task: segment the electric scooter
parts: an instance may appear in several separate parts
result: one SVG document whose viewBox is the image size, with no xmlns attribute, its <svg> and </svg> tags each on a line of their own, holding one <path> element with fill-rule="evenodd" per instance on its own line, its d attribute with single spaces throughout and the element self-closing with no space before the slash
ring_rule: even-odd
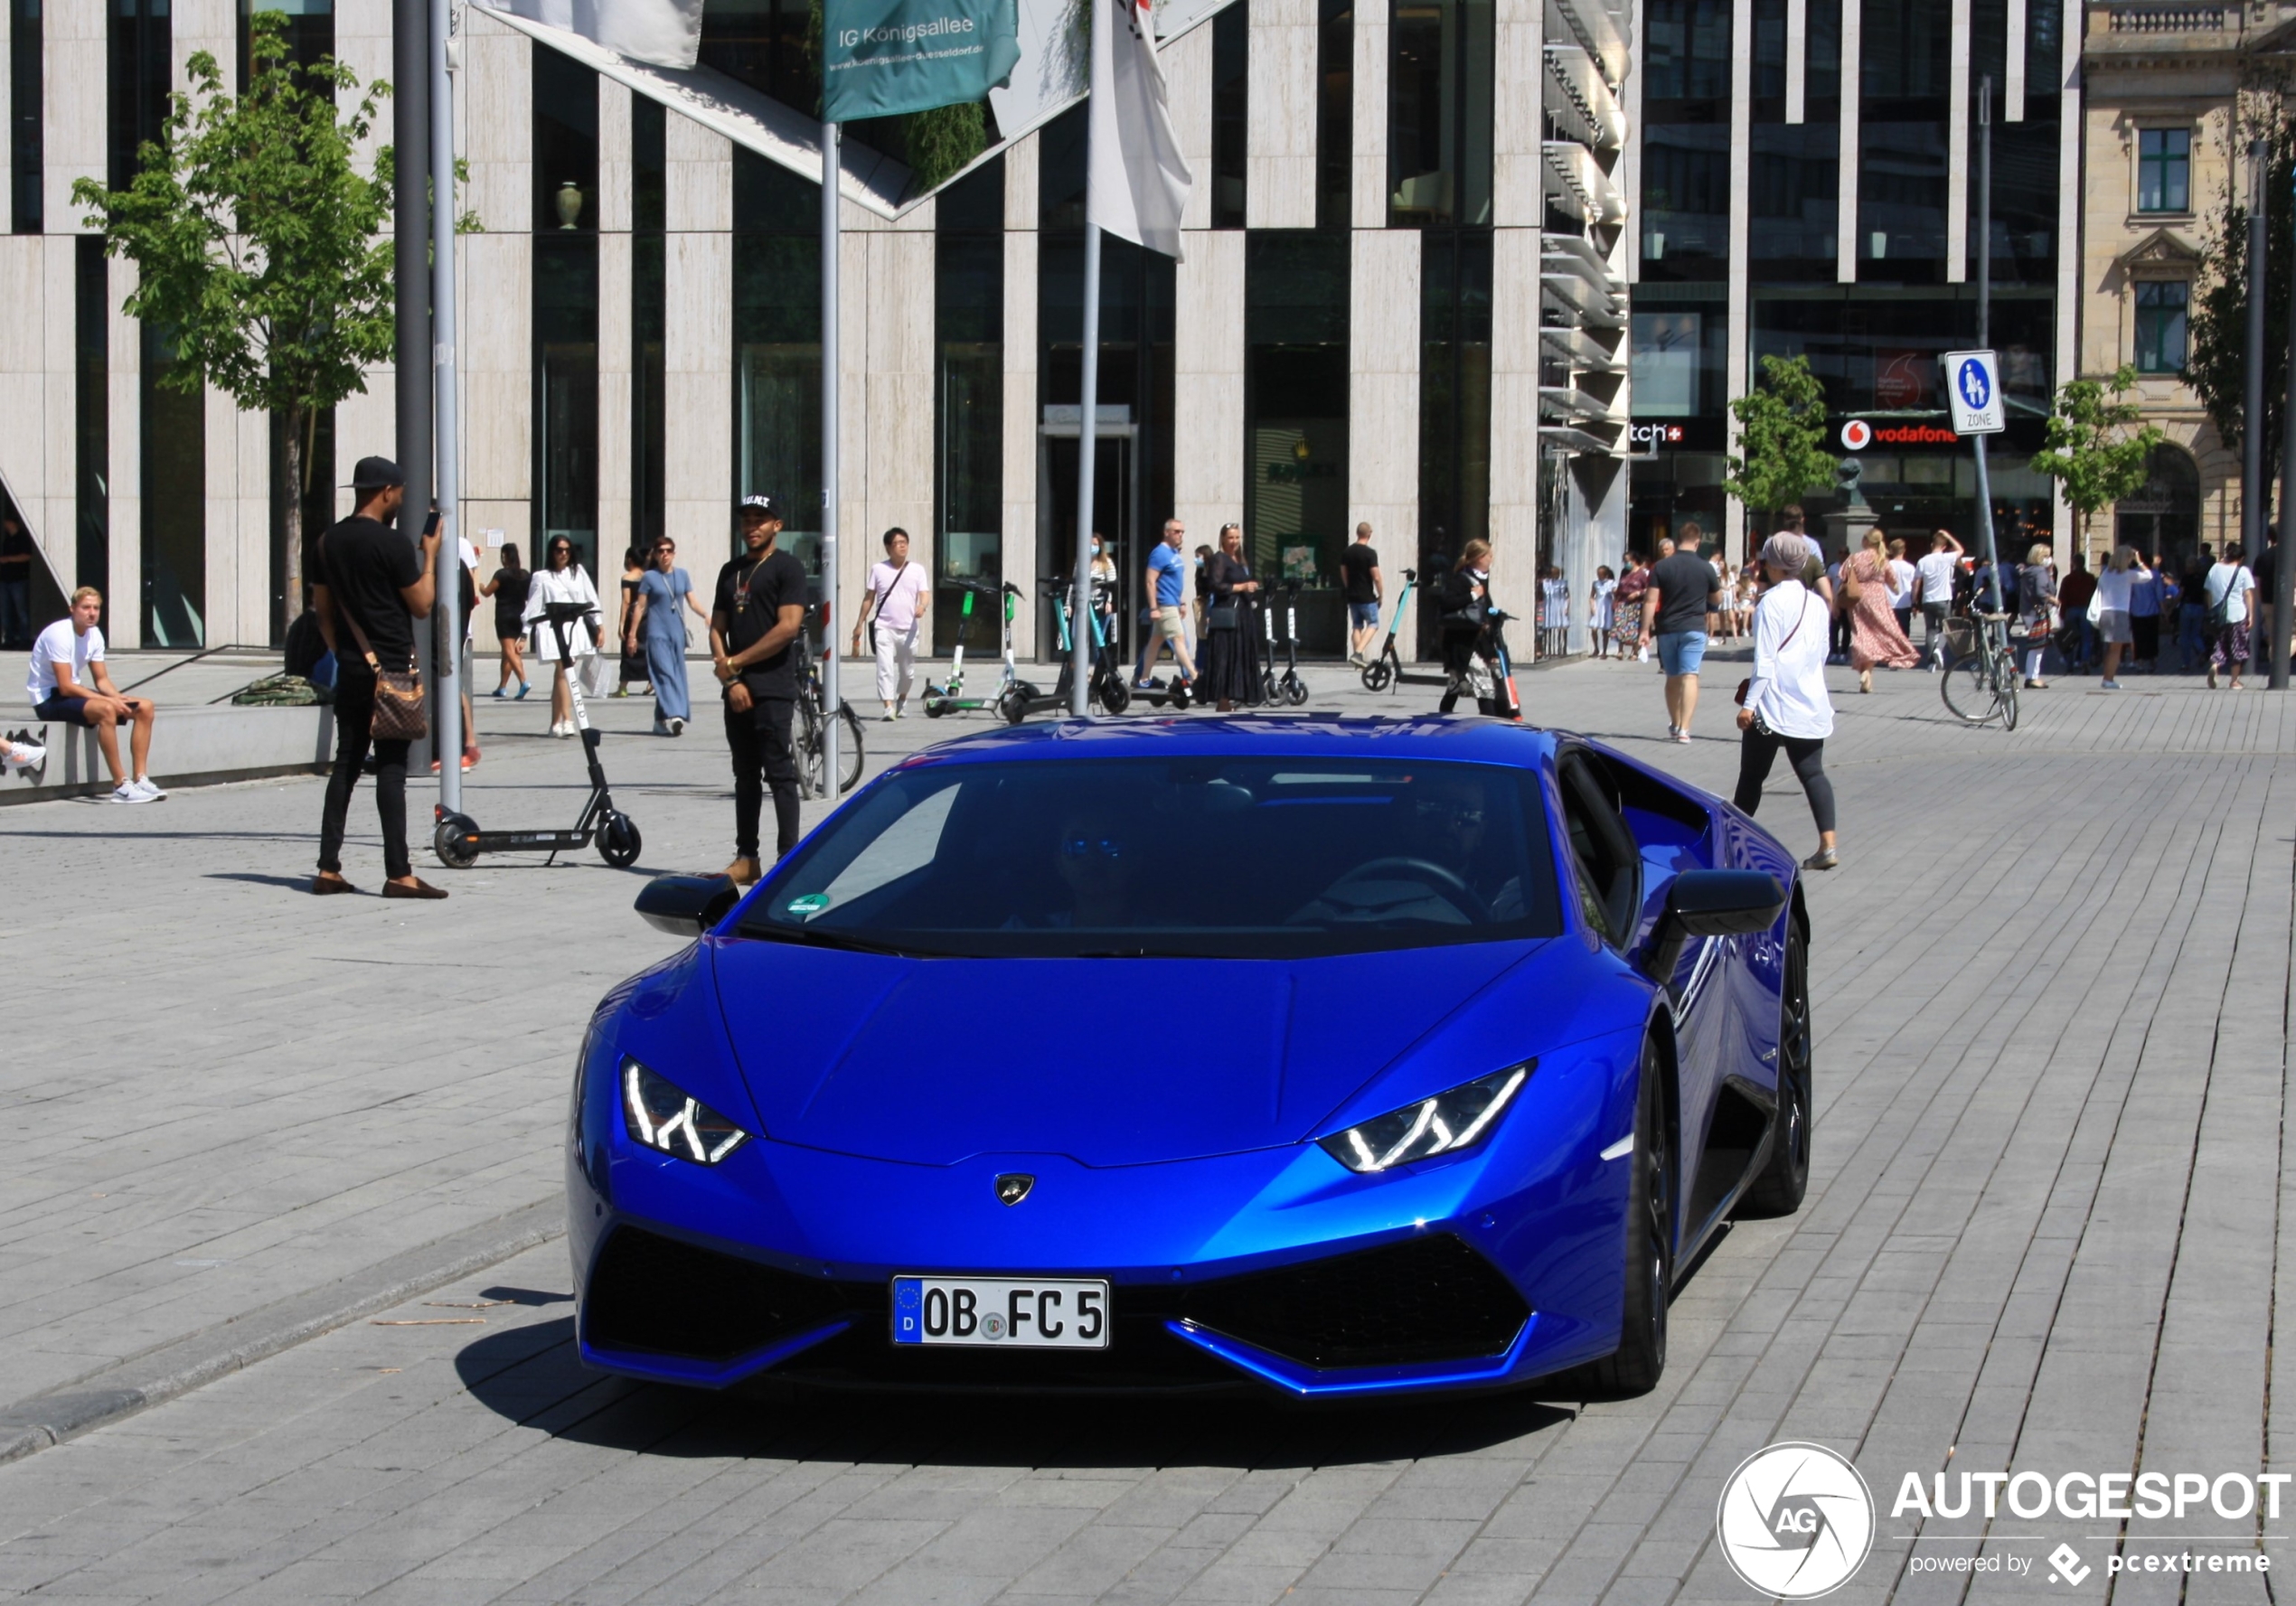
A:
<svg viewBox="0 0 2296 1606">
<path fill-rule="evenodd" d="M 1392 690 L 1406 678 L 1396 643 L 1404 613 L 1416 581 L 1416 569 L 1403 568 L 1406 584 L 1396 603 L 1381 650 L 1361 671 L 1361 681 L 1366 690 L 1375 692 Z"/>
<path fill-rule="evenodd" d="M 579 675 L 569 671 L 567 677 L 575 722 L 585 754 L 591 791 L 579 817 L 569 830 L 484 831 L 468 815 L 435 808 L 434 850 L 441 862 L 451 869 L 469 869 L 485 853 L 513 851 L 547 851 L 552 863 L 559 853 L 576 850 L 596 842 L 602 859 L 618 869 L 635 864 L 642 849 L 642 837 L 634 819 L 614 808 L 599 756 L 600 733 L 589 725 Z M 570 630 L 591 612 L 588 605 L 578 603 L 546 603 L 544 620 L 559 643 L 560 662 L 571 665 Z"/>
<path fill-rule="evenodd" d="M 1073 681 L 1071 583 L 1061 579 L 1043 579 L 1039 586 L 1055 604 L 1060 656 L 1059 675 L 1050 693 L 1040 691 L 1030 681 L 1018 681 L 1001 694 L 996 708 L 1008 723 L 1018 725 L 1033 713 L 1068 710 Z M 1092 634 L 1088 697 L 1110 715 L 1122 714 L 1134 695 L 1110 650 L 1096 609 L 1090 610 L 1089 625 Z"/>
<path fill-rule="evenodd" d="M 1520 706 L 1502 626 L 1511 616 L 1495 606 L 1486 606 L 1484 629 L 1468 669 L 1459 682 L 1461 690 L 1474 690 L 1478 711 L 1485 716 L 1520 722 Z M 1487 693 L 1473 686 L 1478 672 L 1490 674 L 1491 684 Z"/>
<path fill-rule="evenodd" d="M 936 687 L 927 681 L 921 701 L 927 718 L 938 718 L 949 712 L 994 709 L 1016 681 L 1012 625 L 1019 590 L 1014 585 L 989 580 L 958 580 L 955 584 L 965 594 L 950 677 L 946 686 Z M 987 697 L 967 698 L 963 696 L 965 640 L 976 596 L 993 597 L 1003 596 L 1002 676 L 996 691 Z"/>
<path fill-rule="evenodd" d="M 1268 700 L 1272 703 L 1278 701 L 1295 707 L 1303 705 L 1309 698 L 1308 689 L 1298 670 L 1296 623 L 1296 603 L 1303 582 L 1293 578 L 1282 583 L 1285 630 L 1282 644 L 1285 657 L 1285 667 L 1282 674 L 1273 678 Z M 1275 609 L 1272 603 L 1264 605 L 1264 611 L 1270 616 L 1271 624 Z M 1273 647 L 1266 667 L 1269 673 L 1273 672 Z"/>
</svg>

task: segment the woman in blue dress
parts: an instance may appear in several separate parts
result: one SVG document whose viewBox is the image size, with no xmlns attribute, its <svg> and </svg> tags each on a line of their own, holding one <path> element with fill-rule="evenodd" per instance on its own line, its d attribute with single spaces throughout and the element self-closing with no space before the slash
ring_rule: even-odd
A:
<svg viewBox="0 0 2296 1606">
<path fill-rule="evenodd" d="M 654 543 L 649 566 L 637 587 L 624 643 L 625 656 L 644 655 L 655 696 L 656 716 L 654 735 L 681 736 L 691 715 L 685 658 L 688 639 L 681 606 L 690 608 L 707 624 L 707 615 L 695 597 L 689 575 L 675 564 L 675 544 L 665 537 Z"/>
</svg>

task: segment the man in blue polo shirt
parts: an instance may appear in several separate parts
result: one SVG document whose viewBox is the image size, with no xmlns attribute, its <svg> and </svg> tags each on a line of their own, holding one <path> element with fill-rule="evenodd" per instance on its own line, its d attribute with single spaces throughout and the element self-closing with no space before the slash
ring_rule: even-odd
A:
<svg viewBox="0 0 2296 1606">
<path fill-rule="evenodd" d="M 1182 521 L 1174 517 L 1164 522 L 1162 541 L 1151 549 L 1144 577 L 1147 594 L 1154 599 L 1151 626 L 1143 635 L 1134 681 L 1135 689 L 1150 689 L 1158 684 L 1148 676 L 1162 646 L 1169 644 L 1183 681 L 1192 681 L 1197 674 L 1186 645 L 1190 562 L 1181 550 L 1186 532 Z"/>
</svg>

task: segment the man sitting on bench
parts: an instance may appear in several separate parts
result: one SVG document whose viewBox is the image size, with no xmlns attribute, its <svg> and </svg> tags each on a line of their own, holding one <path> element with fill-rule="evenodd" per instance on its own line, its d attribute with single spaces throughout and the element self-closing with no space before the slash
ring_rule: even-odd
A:
<svg viewBox="0 0 2296 1606">
<path fill-rule="evenodd" d="M 165 793 L 147 778 L 146 768 L 155 710 L 149 700 L 127 698 L 115 688 L 104 662 L 104 640 L 98 625 L 104 599 L 96 588 L 83 586 L 71 595 L 70 617 L 50 625 L 38 637 L 33 649 L 28 690 L 38 719 L 93 728 L 116 786 L 107 801 L 133 804 L 164 800 Z M 133 778 L 122 767 L 117 728 L 123 720 L 132 723 Z"/>
</svg>

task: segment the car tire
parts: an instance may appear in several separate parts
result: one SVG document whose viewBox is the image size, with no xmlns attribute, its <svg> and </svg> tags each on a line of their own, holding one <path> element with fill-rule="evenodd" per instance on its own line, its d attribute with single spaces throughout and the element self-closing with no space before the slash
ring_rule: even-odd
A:
<svg viewBox="0 0 2296 1606">
<path fill-rule="evenodd" d="M 1663 1087 L 1664 1065 L 1655 1045 L 1646 1043 L 1639 1077 L 1628 1199 L 1621 1342 L 1616 1352 L 1593 1367 L 1594 1383 L 1605 1395 L 1624 1396 L 1646 1394 L 1659 1383 L 1666 1363 L 1668 1317 L 1674 1259 L 1674 1179 Z"/>
<path fill-rule="evenodd" d="M 1806 942 L 1798 925 L 1790 922 L 1785 949 L 1777 1050 L 1778 1103 L 1771 1153 L 1764 1170 L 1746 1192 L 1741 1213 L 1751 1217 L 1791 1215 L 1801 1207 L 1807 1187 L 1811 1141 L 1812 1070 L 1812 1035 L 1810 1010 Z"/>
</svg>

